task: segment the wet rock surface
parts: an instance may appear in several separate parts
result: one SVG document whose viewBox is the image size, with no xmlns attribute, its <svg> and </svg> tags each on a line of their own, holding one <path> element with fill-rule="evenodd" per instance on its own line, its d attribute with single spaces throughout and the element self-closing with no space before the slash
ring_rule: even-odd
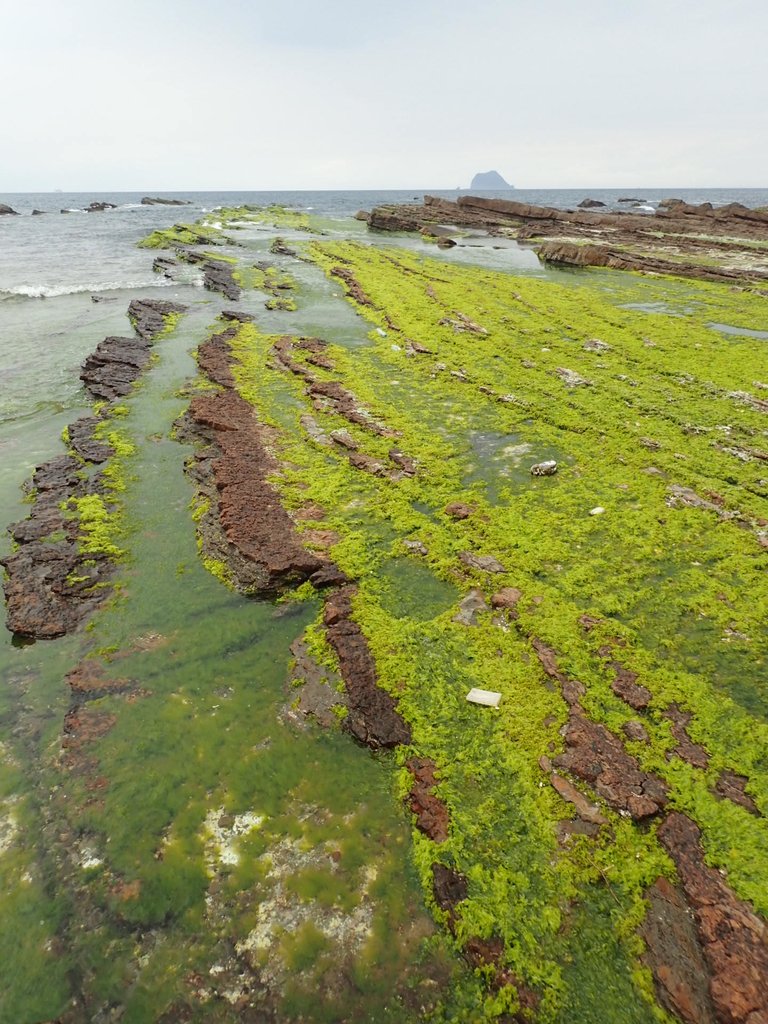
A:
<svg viewBox="0 0 768 1024">
<path fill-rule="evenodd" d="M 31 482 L 35 498 L 28 518 L 8 528 L 19 549 L 2 560 L 7 575 L 4 582 L 8 629 L 18 636 L 48 640 L 74 631 L 110 593 L 105 585 L 114 568 L 113 561 L 104 555 L 80 551 L 77 515 L 64 509 L 69 501 L 103 492 L 99 473 L 90 476 L 84 467 L 106 463 L 115 453 L 112 446 L 95 435 L 102 418 L 87 415 L 67 426 L 66 435 L 73 454 L 62 455 L 37 467 Z M 182 313 L 186 307 L 158 300 L 133 300 L 127 312 L 140 338 L 105 338 L 83 364 L 81 378 L 92 397 L 111 401 L 128 393 L 131 386 L 149 364 L 151 340 L 166 326 L 166 318 L 172 313 Z"/>
<path fill-rule="evenodd" d="M 437 783 L 435 763 L 429 758 L 415 757 L 406 761 L 406 766 L 413 776 L 414 781 L 409 796 L 409 808 L 416 818 L 416 825 L 421 831 L 436 843 L 442 843 L 448 838 L 449 814 L 446 805 L 434 792 Z"/>
<path fill-rule="evenodd" d="M 239 586 L 250 591 L 273 593 L 306 580 L 322 567 L 322 560 L 305 549 L 298 538 L 293 522 L 281 505 L 278 494 L 266 478 L 278 467 L 275 459 L 269 454 L 267 433 L 256 420 L 251 407 L 235 391 L 229 390 L 213 396 L 197 396 L 190 405 L 187 419 L 199 437 L 210 442 L 212 449 L 197 457 L 198 477 L 210 479 L 216 498 L 217 516 L 226 544 L 252 571 L 247 578 L 239 577 Z M 227 561 L 236 572 L 241 562 L 228 557 Z"/>
<path fill-rule="evenodd" d="M 753 912 L 749 905 L 735 896 L 718 870 L 706 865 L 699 827 L 684 814 L 672 811 L 658 831 L 659 839 L 675 863 L 685 897 L 694 913 L 698 937 L 703 949 L 710 973 L 710 994 L 719 1024 L 761 1024 L 768 1019 L 768 930 L 764 921 Z"/>
<path fill-rule="evenodd" d="M 128 313 L 129 319 L 139 337 L 145 340 L 152 341 L 167 328 L 169 318 L 183 314 L 187 311 L 187 307 L 181 304 L 159 299 L 136 299 L 129 304 Z"/>
<path fill-rule="evenodd" d="M 352 616 L 352 601 L 357 589 L 352 584 L 335 591 L 326 601 L 324 618 L 328 639 L 338 658 L 348 697 L 349 712 L 344 725 L 360 742 L 372 747 L 391 747 L 410 742 L 411 735 L 410 728 L 397 711 L 394 698 L 378 686 L 376 666 L 362 632 Z"/>
<path fill-rule="evenodd" d="M 687 1024 L 715 1024 L 716 1017 L 709 991 L 709 976 L 706 961 L 699 941 L 693 916 L 680 889 L 662 877 L 657 880 L 647 893 L 648 912 L 640 928 L 640 934 L 647 946 L 643 960 L 653 974 L 658 996 L 665 1009 Z"/>
<path fill-rule="evenodd" d="M 603 725 L 591 721 L 578 712 L 572 711 L 563 733 L 567 751 L 554 759 L 554 765 L 589 783 L 615 809 L 628 812 L 633 819 L 640 820 L 656 815 L 667 803 L 667 786 L 659 777 L 642 771 L 634 758 L 627 753 L 621 741 Z"/>
<path fill-rule="evenodd" d="M 374 209 L 366 216 L 371 230 L 416 232 L 444 225 L 470 227 L 498 235 L 507 235 L 532 244 L 543 261 L 574 266 L 602 266 L 617 269 L 670 274 L 717 281 L 768 281 L 768 274 L 758 256 L 753 255 L 753 265 L 731 266 L 735 255 L 744 252 L 743 240 L 768 241 L 768 215 L 764 210 L 750 209 L 738 203 L 716 208 L 707 203 L 695 206 L 668 199 L 653 214 L 622 210 L 610 211 L 598 208 L 599 201 L 587 200 L 574 211 L 464 194 L 455 202 L 426 194 L 422 205 L 381 206 Z"/>
<path fill-rule="evenodd" d="M 177 256 L 185 262 L 198 267 L 202 271 L 204 285 L 206 289 L 219 292 L 231 301 L 238 301 L 242 293 L 242 289 L 235 279 L 233 265 L 227 261 L 219 260 L 190 248 L 178 246 L 175 250 Z M 203 244 L 210 244 L 209 240 L 205 239 Z"/>
<path fill-rule="evenodd" d="M 80 377 L 90 395 L 95 399 L 110 401 L 128 394 L 133 383 L 146 368 L 150 360 L 150 343 L 142 338 L 108 337 L 98 345 L 94 353 L 87 357 L 83 364 Z"/>
</svg>

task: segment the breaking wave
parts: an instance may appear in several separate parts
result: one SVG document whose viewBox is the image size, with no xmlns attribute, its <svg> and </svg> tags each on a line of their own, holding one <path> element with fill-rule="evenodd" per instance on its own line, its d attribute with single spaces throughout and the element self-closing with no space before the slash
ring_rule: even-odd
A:
<svg viewBox="0 0 768 1024">
<path fill-rule="evenodd" d="M 172 281 L 157 276 L 145 280 L 102 282 L 82 284 L 38 285 L 20 285 L 0 290 L 0 301 L 16 298 L 51 298 L 70 294 L 89 293 L 98 293 L 107 291 L 128 290 L 147 288 L 167 287 L 174 285 Z"/>
</svg>

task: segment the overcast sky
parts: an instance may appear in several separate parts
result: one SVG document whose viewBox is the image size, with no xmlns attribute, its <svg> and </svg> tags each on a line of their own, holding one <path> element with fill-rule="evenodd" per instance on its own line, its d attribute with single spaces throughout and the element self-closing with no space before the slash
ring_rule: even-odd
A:
<svg viewBox="0 0 768 1024">
<path fill-rule="evenodd" d="M 762 0 L 232 0 L 4 0 L 0 29 L 0 192 L 46 191 L 346 188 L 450 188 L 468 185 L 474 172 L 494 168 L 517 187 L 768 186 L 768 2 Z"/>
</svg>

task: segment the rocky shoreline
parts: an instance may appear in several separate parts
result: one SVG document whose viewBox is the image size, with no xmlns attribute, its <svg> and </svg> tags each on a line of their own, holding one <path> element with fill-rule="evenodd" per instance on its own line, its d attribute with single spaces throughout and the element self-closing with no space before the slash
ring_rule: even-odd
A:
<svg viewBox="0 0 768 1024">
<path fill-rule="evenodd" d="M 65 429 L 69 452 L 38 466 L 28 485 L 33 504 L 27 518 L 8 527 L 17 550 L 0 561 L 5 569 L 4 587 L 7 610 L 6 626 L 15 636 L 31 639 L 51 639 L 71 632 L 76 629 L 111 592 L 107 584 L 114 569 L 116 552 L 110 538 L 99 544 L 96 534 L 106 530 L 106 520 L 115 514 L 115 501 L 103 468 L 116 454 L 103 428 L 110 426 L 111 403 L 126 395 L 149 364 L 153 341 L 167 328 L 169 319 L 186 311 L 184 306 L 159 300 L 133 300 L 127 310 L 137 337 L 107 337 L 83 363 L 81 378 L 90 397 L 102 403 L 97 414 L 80 418 Z"/>
<path fill-rule="evenodd" d="M 600 267 L 697 278 L 712 281 L 757 284 L 768 283 L 768 210 L 754 210 L 737 203 L 715 208 L 709 202 L 695 206 L 676 199 L 664 200 L 652 215 L 627 211 L 605 212 L 589 209 L 564 210 L 507 200 L 462 196 L 455 202 L 427 195 L 421 205 L 382 206 L 358 215 L 375 232 L 416 232 L 439 239 L 451 227 L 486 232 L 491 236 L 511 237 L 532 247 L 544 262 L 579 267 Z"/>
</svg>

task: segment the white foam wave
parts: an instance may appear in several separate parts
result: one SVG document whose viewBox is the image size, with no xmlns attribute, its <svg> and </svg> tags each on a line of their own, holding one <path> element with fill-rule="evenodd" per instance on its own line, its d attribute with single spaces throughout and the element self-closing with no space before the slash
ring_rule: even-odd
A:
<svg viewBox="0 0 768 1024">
<path fill-rule="evenodd" d="M 174 282 L 158 277 L 135 281 L 124 281 L 102 282 L 73 285 L 69 284 L 51 285 L 42 284 L 38 285 L 22 285 L 0 290 L 0 297 L 5 298 L 19 297 L 34 298 L 52 298 L 70 294 L 89 293 L 98 293 L 107 291 L 140 289 L 150 287 L 170 287 Z"/>
</svg>

